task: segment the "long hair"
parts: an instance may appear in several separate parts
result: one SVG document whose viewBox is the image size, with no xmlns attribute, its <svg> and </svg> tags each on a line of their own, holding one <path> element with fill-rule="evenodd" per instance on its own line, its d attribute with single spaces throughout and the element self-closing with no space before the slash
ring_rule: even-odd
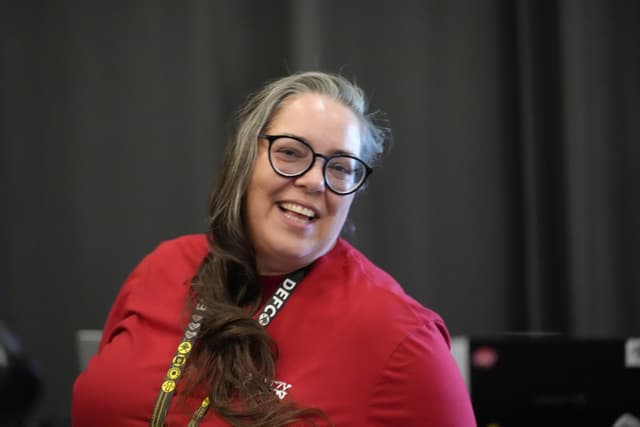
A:
<svg viewBox="0 0 640 427">
<path fill-rule="evenodd" d="M 192 286 L 194 301 L 202 301 L 207 309 L 200 336 L 194 351 L 189 372 L 193 386 L 203 387 L 209 397 L 212 409 L 234 426 L 285 426 L 296 420 L 306 420 L 314 426 L 313 417 L 325 417 L 321 411 L 308 408 L 300 408 L 293 403 L 281 401 L 272 390 L 277 350 L 275 343 L 260 324 L 252 319 L 262 299 L 262 290 L 259 284 L 253 247 L 247 236 L 243 219 L 244 199 L 257 156 L 257 136 L 268 127 L 272 118 L 289 96 L 305 93 L 317 93 L 330 97 L 351 109 L 361 123 L 362 147 L 361 157 L 373 166 L 382 154 L 386 129 L 375 124 L 373 115 L 368 114 L 365 96 L 359 87 L 341 76 L 322 72 L 303 72 L 272 81 L 250 97 L 237 113 L 220 171 L 209 201 L 208 233 L 210 252 L 202 264 Z"/>
</svg>

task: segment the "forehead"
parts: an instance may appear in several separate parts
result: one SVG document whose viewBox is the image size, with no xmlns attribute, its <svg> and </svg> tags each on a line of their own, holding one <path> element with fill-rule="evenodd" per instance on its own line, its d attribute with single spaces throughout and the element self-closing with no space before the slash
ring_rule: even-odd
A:
<svg viewBox="0 0 640 427">
<path fill-rule="evenodd" d="M 359 120 L 350 108 L 338 101 L 328 96 L 315 93 L 306 93 L 292 96 L 286 99 L 274 115 L 269 126 L 269 132 L 276 134 L 290 134 L 304 138 L 318 151 L 329 152 L 344 151 L 356 154 L 361 152 L 361 125 Z"/>
</svg>

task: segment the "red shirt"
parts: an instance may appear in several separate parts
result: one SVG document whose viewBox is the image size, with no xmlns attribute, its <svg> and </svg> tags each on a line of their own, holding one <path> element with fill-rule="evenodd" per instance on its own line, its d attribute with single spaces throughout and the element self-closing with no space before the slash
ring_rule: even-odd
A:
<svg viewBox="0 0 640 427">
<path fill-rule="evenodd" d="M 374 265 L 363 255 L 341 238 L 330 252 L 316 261 L 267 330 L 277 343 L 279 352 L 276 368 L 277 390 L 281 398 L 292 399 L 302 406 L 319 408 L 329 416 L 336 426 L 382 426 L 471 427 L 476 425 L 468 394 L 450 351 L 448 333 L 441 318 L 409 297 L 392 277 Z M 72 423 L 74 427 L 103 426 L 134 427 L 148 426 L 154 404 L 171 359 L 182 337 L 188 316 L 184 311 L 184 303 L 190 283 L 208 249 L 205 236 L 186 236 L 162 244 L 144 259 L 126 280 L 115 301 L 105 324 L 99 350 L 76 380 L 73 388 Z M 187 408 L 176 404 L 180 399 L 174 397 L 165 421 L 168 426 L 185 426 L 204 396 L 187 398 Z M 205 427 L 228 426 L 211 411 L 199 425 Z M 265 299 L 269 298 L 279 283 L 265 279 Z"/>
</svg>

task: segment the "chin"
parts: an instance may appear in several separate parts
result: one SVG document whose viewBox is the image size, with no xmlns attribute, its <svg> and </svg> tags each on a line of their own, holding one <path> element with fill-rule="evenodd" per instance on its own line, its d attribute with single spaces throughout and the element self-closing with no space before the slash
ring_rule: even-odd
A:
<svg viewBox="0 0 640 427">
<path fill-rule="evenodd" d="M 310 264 L 323 255 L 329 250 L 331 246 L 311 247 L 307 244 L 295 245 L 279 246 L 272 251 L 274 261 L 264 266 L 269 274 L 282 274 L 291 272 Z"/>
<path fill-rule="evenodd" d="M 310 248 L 302 246 L 303 247 L 290 247 L 280 252 L 287 260 L 291 260 L 291 264 L 303 264 L 298 266 L 298 268 L 302 266 L 310 263 L 314 261 L 324 253 L 317 248 Z"/>
</svg>

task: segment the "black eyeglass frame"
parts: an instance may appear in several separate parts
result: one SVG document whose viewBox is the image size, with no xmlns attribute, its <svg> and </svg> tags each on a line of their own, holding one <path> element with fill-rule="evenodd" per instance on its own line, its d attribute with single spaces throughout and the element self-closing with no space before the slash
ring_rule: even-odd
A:
<svg viewBox="0 0 640 427">
<path fill-rule="evenodd" d="M 341 196 L 345 196 L 353 193 L 359 190 L 365 183 L 369 176 L 373 173 L 373 169 L 361 159 L 353 155 L 338 153 L 328 156 L 316 152 L 308 142 L 299 137 L 283 134 L 275 135 L 259 134 L 258 138 L 267 140 L 269 144 L 268 149 L 268 154 L 269 162 L 273 170 L 279 175 L 288 178 L 297 178 L 302 176 L 312 169 L 315 164 L 318 157 L 324 159 L 323 172 L 323 177 L 326 187 L 333 193 Z M 272 152 L 271 148 L 274 142 L 281 138 L 286 138 L 295 140 L 308 147 L 313 156 L 313 160 L 307 168 L 296 174 L 286 174 L 279 170 L 274 164 L 272 158 Z M 327 179 L 327 166 L 330 160 L 335 158 L 349 158 L 355 160 L 360 163 L 365 167 L 365 173 L 359 184 L 351 190 L 347 192 L 339 192 L 333 188 Z"/>
</svg>

